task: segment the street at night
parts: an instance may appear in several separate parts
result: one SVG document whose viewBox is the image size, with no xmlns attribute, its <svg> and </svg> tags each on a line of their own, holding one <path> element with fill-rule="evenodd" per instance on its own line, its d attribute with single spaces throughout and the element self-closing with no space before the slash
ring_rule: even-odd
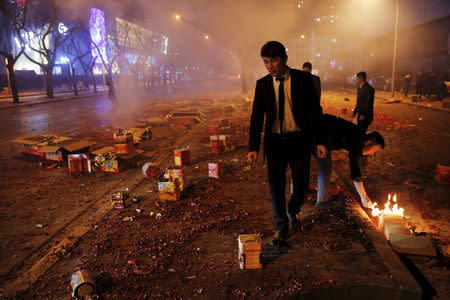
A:
<svg viewBox="0 0 450 300">
<path fill-rule="evenodd" d="M 0 57 L 0 153 L 0 299 L 342 299 L 450 299 L 450 121 L 448 27 L 450 20 L 450 4 L 439 0 L 384 0 L 376 2 L 285 0 L 276 5 L 271 2 L 176 1 L 171 5 L 159 0 L 130 3 L 79 0 L 66 4 L 53 0 L 9 0 L 0 5 Z M 258 27 L 265 22 L 273 29 L 266 31 Z M 376 19 L 370 11 L 384 15 Z"/>
</svg>

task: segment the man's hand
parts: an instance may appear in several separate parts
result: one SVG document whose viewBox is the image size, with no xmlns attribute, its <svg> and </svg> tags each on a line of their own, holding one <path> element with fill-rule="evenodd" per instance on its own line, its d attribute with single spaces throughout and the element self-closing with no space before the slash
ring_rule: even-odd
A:
<svg viewBox="0 0 450 300">
<path fill-rule="evenodd" d="M 365 118 L 365 116 L 361 114 L 359 114 L 359 120 L 364 120 Z"/>
<path fill-rule="evenodd" d="M 360 197 L 362 203 L 365 208 L 371 208 L 373 204 L 371 200 L 367 195 L 364 195 Z"/>
<path fill-rule="evenodd" d="M 258 153 L 257 151 L 251 151 L 253 152 L 249 152 L 247 156 L 247 161 L 252 164 L 255 164 L 256 162 L 257 157 Z"/>
<path fill-rule="evenodd" d="M 317 145 L 317 152 L 318 158 L 325 158 L 327 154 L 327 150 L 325 146 L 323 145 Z"/>
</svg>

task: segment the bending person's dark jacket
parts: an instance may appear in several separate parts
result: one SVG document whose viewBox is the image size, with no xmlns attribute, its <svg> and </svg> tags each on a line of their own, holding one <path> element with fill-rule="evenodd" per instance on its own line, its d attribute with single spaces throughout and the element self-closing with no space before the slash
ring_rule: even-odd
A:
<svg viewBox="0 0 450 300">
<path fill-rule="evenodd" d="M 360 160 L 362 156 L 362 150 L 364 146 L 364 138 L 358 126 L 353 123 L 341 118 L 324 113 L 322 122 L 324 133 L 325 145 L 329 151 L 343 149 L 348 150 L 351 175 L 352 180 L 357 181 L 361 181 L 362 174 L 360 168 Z"/>
<path fill-rule="evenodd" d="M 320 105 L 321 97 L 321 81 L 319 76 L 312 74 L 311 74 L 316 91 L 316 92 L 318 96 L 319 103 Z"/>
<path fill-rule="evenodd" d="M 322 109 L 320 105 L 311 75 L 309 73 L 295 69 L 290 69 L 292 109 L 295 122 L 302 132 L 313 139 L 315 144 L 323 144 L 322 131 L 321 127 Z M 257 80 L 250 124 L 249 137 L 249 152 L 255 151 L 259 153 L 261 140 L 261 134 L 263 127 L 265 118 L 264 135 L 264 150 L 266 150 L 266 143 L 267 139 L 272 133 L 272 129 L 276 116 L 277 107 L 273 82 L 273 78 L 270 74 Z"/>
</svg>

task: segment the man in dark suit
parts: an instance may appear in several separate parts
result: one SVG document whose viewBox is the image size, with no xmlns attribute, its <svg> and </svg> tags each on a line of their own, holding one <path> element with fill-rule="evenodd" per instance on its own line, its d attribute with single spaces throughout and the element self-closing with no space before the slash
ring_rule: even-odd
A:
<svg viewBox="0 0 450 300">
<path fill-rule="evenodd" d="M 302 70 L 311 74 L 314 84 L 316 91 L 318 95 L 319 102 L 320 104 L 321 96 L 321 84 L 320 77 L 311 73 L 312 72 L 312 64 L 309 62 L 305 62 L 303 65 Z"/>
<path fill-rule="evenodd" d="M 365 134 L 369 126 L 373 120 L 373 110 L 375 90 L 367 81 L 367 76 L 365 72 L 359 72 L 356 77 L 358 86 L 357 91 L 357 102 L 353 112 L 353 118 L 355 119 L 355 123 L 360 127 L 362 134 Z"/>
<path fill-rule="evenodd" d="M 268 169 L 268 179 L 270 187 L 273 214 L 276 230 L 272 243 L 278 245 L 284 244 L 288 236 L 289 222 L 290 220 L 295 231 L 301 231 L 301 224 L 297 217 L 309 186 L 311 153 L 313 146 L 317 145 L 318 157 L 326 157 L 326 149 L 322 141 L 322 131 L 320 127 L 322 112 L 312 78 L 309 73 L 294 69 L 290 69 L 287 65 L 287 57 L 285 48 L 281 43 L 274 41 L 269 41 L 261 48 L 261 56 L 269 74 L 257 81 L 250 124 L 248 161 L 255 163 L 260 148 L 261 134 L 265 118 L 264 135 L 264 155 L 267 159 Z M 286 171 L 288 163 L 290 167 L 293 181 L 293 189 L 291 197 L 286 209 L 285 189 L 286 185 Z"/>
</svg>

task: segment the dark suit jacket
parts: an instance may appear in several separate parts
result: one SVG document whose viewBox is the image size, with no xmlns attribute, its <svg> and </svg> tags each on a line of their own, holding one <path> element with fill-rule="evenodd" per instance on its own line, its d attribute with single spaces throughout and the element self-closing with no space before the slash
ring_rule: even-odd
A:
<svg viewBox="0 0 450 300">
<path fill-rule="evenodd" d="M 321 96 L 321 81 L 319 76 L 312 74 L 311 74 L 313 81 L 318 97 L 319 102 L 320 104 Z"/>
<path fill-rule="evenodd" d="M 323 144 L 321 125 L 322 109 L 320 105 L 311 75 L 309 73 L 295 69 L 290 69 L 291 83 L 291 94 L 293 109 L 293 114 L 295 121 L 302 132 L 313 139 L 316 144 Z M 272 129 L 276 116 L 277 107 L 276 106 L 276 99 L 272 77 L 270 74 L 257 81 L 250 124 L 249 141 L 249 152 L 255 151 L 259 152 L 261 140 L 261 134 L 265 117 L 265 122 L 264 149 L 266 149 L 267 138 L 272 134 Z"/>
<path fill-rule="evenodd" d="M 365 121 L 369 123 L 369 124 L 372 122 L 373 118 L 373 108 L 375 91 L 373 87 L 368 83 L 367 82 L 360 88 L 359 86 L 357 89 L 357 101 L 356 106 L 353 112 L 353 115 L 356 115 L 358 113 L 364 115 L 366 119 Z"/>
</svg>

